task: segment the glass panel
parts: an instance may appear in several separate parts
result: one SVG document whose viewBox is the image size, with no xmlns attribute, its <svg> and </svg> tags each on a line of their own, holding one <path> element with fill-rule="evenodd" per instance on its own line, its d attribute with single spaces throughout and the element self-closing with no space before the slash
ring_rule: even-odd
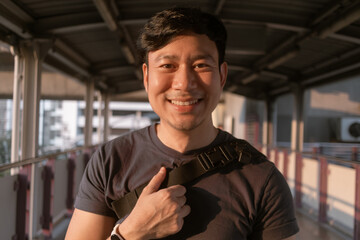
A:
<svg viewBox="0 0 360 240">
<path fill-rule="evenodd" d="M 40 154 L 46 154 L 58 151 L 62 151 L 68 149 L 74 148 L 77 144 L 78 139 L 82 137 L 78 135 L 77 127 L 78 129 L 78 101 L 64 100 L 42 100 L 40 103 L 40 113 L 39 136 L 39 148 Z"/>
<path fill-rule="evenodd" d="M 12 115 L 12 97 L 13 93 L 14 63 L 14 58 L 10 52 L 10 46 L 0 41 L 0 104 L 0 164 L 9 163 L 11 158 L 11 153 Z"/>
<path fill-rule="evenodd" d="M 292 114 L 294 103 L 293 104 L 294 98 L 292 94 L 288 94 L 280 97 L 275 101 L 275 111 L 273 115 L 275 119 L 274 120 L 275 129 L 274 129 L 276 144 L 277 146 L 290 147 L 291 135 L 291 130 Z"/>
</svg>

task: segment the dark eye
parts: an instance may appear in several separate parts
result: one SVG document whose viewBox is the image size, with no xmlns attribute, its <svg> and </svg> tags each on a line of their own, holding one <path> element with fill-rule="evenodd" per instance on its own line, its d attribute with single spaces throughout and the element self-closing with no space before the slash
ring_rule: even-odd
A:
<svg viewBox="0 0 360 240">
<path fill-rule="evenodd" d="M 171 64 L 165 64 L 161 65 L 161 68 L 171 68 L 175 67 Z"/>
<path fill-rule="evenodd" d="M 197 64 L 193 67 L 196 68 L 203 68 L 208 67 L 208 65 L 204 63 L 201 63 Z"/>
</svg>

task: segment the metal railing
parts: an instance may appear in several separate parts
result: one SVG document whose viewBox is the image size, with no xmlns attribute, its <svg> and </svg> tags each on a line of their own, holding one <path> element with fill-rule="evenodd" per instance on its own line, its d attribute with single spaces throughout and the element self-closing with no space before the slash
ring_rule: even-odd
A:
<svg viewBox="0 0 360 240">
<path fill-rule="evenodd" d="M 9 221 L 13 224 L 0 224 L 0 239 L 41 239 L 45 238 L 59 239 L 63 239 L 67 225 L 61 224 L 64 220 L 68 220 L 73 210 L 74 197 L 76 192 L 86 165 L 89 160 L 92 153 L 98 145 L 87 147 L 79 147 L 56 153 L 22 160 L 17 162 L 0 165 L 0 193 L 2 196 L 0 202 L 0 211 L 1 213 L 0 222 L 5 222 Z"/>
<path fill-rule="evenodd" d="M 302 211 L 317 218 L 319 223 L 328 225 L 332 228 L 338 230 L 350 239 L 360 239 L 360 162 L 351 160 L 343 159 L 321 154 L 320 148 L 315 148 L 310 152 L 296 152 L 286 148 L 262 148 L 262 151 L 267 154 L 269 158 L 278 168 L 283 174 L 286 179 L 293 194 L 296 207 Z M 348 155 L 357 156 L 359 149 L 352 149 Z"/>
</svg>

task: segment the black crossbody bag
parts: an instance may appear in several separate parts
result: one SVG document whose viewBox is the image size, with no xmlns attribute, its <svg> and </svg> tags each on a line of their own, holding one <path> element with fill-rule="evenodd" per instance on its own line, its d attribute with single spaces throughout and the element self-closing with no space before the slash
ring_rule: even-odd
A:
<svg viewBox="0 0 360 240">
<path fill-rule="evenodd" d="M 251 155 L 250 144 L 243 140 L 233 140 L 210 148 L 199 154 L 191 161 L 183 165 L 173 169 L 168 172 L 167 177 L 162 184 L 160 188 L 164 188 L 175 185 L 183 185 L 197 179 L 206 174 L 210 174 L 216 172 L 232 163 L 243 165 L 250 163 L 251 159 Z M 143 189 L 149 183 L 147 183 L 138 187 L 125 195 L 120 199 L 112 202 L 112 207 L 119 219 L 123 218 L 125 215 L 129 214 L 134 207 Z"/>
</svg>

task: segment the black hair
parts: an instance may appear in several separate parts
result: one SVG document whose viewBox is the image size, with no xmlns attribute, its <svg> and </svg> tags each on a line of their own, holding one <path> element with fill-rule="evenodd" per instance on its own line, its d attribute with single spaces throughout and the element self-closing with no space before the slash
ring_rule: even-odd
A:
<svg viewBox="0 0 360 240">
<path fill-rule="evenodd" d="M 219 57 L 219 65 L 224 62 L 227 33 L 224 24 L 215 16 L 211 14 L 203 12 L 199 9 L 195 8 L 184 8 L 177 7 L 165 10 L 164 10 L 154 15 L 145 25 L 139 37 L 137 45 L 140 57 L 142 61 L 147 63 L 147 57 L 149 52 L 158 50 L 166 45 L 175 37 L 191 32 L 198 34 L 205 34 L 211 40 L 215 42 Z"/>
</svg>

